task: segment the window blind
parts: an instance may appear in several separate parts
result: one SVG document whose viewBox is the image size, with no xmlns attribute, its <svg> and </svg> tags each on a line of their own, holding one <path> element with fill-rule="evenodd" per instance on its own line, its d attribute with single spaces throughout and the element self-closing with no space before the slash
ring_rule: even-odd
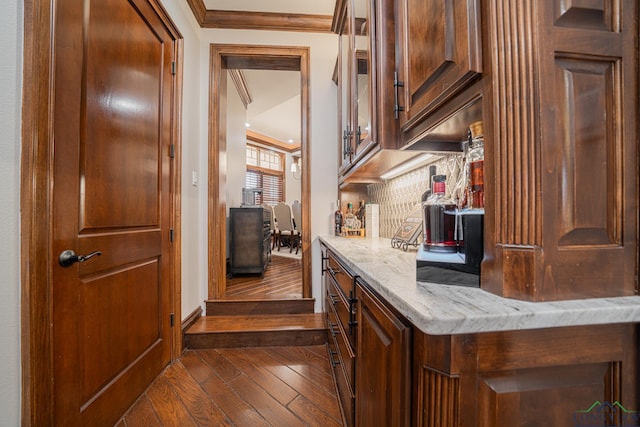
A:
<svg viewBox="0 0 640 427">
<path fill-rule="evenodd" d="M 274 173 L 270 173 L 263 170 L 259 170 L 248 167 L 245 177 L 245 188 L 262 188 L 262 195 L 257 195 L 256 202 L 259 204 L 276 204 L 279 202 L 284 200 L 284 180 L 282 174 Z"/>
</svg>

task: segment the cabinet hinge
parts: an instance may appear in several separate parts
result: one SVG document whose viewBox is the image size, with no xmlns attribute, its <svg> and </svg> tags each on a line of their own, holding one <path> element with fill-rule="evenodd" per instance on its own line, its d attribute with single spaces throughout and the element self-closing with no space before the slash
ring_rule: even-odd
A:
<svg viewBox="0 0 640 427">
<path fill-rule="evenodd" d="M 170 326 L 173 327 L 174 327 L 175 319 L 175 315 L 176 314 L 172 313 L 170 315 Z"/>
<path fill-rule="evenodd" d="M 169 147 L 169 154 L 170 158 L 174 158 L 175 156 L 175 144 L 171 144 Z"/>
<path fill-rule="evenodd" d="M 173 244 L 174 240 L 174 229 L 170 229 L 170 242 L 172 242 Z"/>
<path fill-rule="evenodd" d="M 177 62 L 173 61 L 171 63 L 171 74 L 174 75 L 176 74 L 176 63 Z"/>
</svg>

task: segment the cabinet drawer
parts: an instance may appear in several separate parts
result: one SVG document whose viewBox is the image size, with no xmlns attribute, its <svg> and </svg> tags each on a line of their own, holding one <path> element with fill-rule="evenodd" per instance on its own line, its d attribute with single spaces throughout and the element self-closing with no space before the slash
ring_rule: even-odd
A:
<svg viewBox="0 0 640 427">
<path fill-rule="evenodd" d="M 328 312 L 328 325 L 329 341 L 333 341 L 338 351 L 337 360 L 341 364 L 350 388 L 353 391 L 355 384 L 355 355 L 354 350 L 346 333 L 337 319 L 335 311 L 330 309 Z"/>
<path fill-rule="evenodd" d="M 344 298 L 348 300 L 353 298 L 354 296 L 355 277 L 340 263 L 331 251 L 327 251 L 327 269 L 329 276 L 333 279 L 336 284 L 338 289 L 342 292 Z"/>
<path fill-rule="evenodd" d="M 354 358 L 351 358 L 351 370 L 352 374 L 348 374 L 345 369 L 345 365 L 340 353 L 341 349 L 339 342 L 345 340 L 341 340 L 339 334 L 334 335 L 331 332 L 328 340 L 329 356 L 335 378 L 338 391 L 338 396 L 343 412 L 346 426 L 353 426 L 355 417 L 355 394 L 352 387 L 353 383 L 349 375 L 354 374 L 353 365 Z M 337 325 L 335 315 L 330 309 L 327 314 L 330 332 L 332 328 L 331 324 Z"/>
<path fill-rule="evenodd" d="M 354 300 L 346 300 L 340 291 L 337 290 L 338 286 L 332 278 L 330 277 L 327 283 L 328 305 L 330 305 L 335 312 L 343 330 L 345 331 L 346 337 L 354 349 L 356 345 L 356 331 L 355 324 L 356 316 L 355 309 L 356 305 Z"/>
</svg>

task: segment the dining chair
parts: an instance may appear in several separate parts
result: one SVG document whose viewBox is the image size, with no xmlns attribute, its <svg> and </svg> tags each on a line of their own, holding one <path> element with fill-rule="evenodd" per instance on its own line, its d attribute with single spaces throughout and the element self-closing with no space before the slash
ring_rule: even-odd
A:
<svg viewBox="0 0 640 427">
<path fill-rule="evenodd" d="M 296 254 L 298 254 L 299 249 L 301 245 L 302 223 L 302 217 L 301 204 L 298 200 L 294 200 L 291 206 L 293 216 L 295 225 L 295 230 L 297 231 L 297 235 L 295 238 Z"/>
<path fill-rule="evenodd" d="M 293 218 L 291 206 L 283 202 L 279 202 L 273 209 L 278 223 L 278 231 L 279 229 L 278 237 L 277 250 L 279 251 L 284 239 L 289 239 L 290 253 L 292 249 L 295 237 L 299 235 L 298 231 L 293 227 Z"/>
<path fill-rule="evenodd" d="M 271 213 L 270 218 L 270 229 L 272 244 L 272 250 L 274 249 L 278 240 L 279 234 L 278 225 L 277 223 L 273 206 L 264 204 L 266 205 L 263 205 L 264 209 L 268 209 Z"/>
</svg>

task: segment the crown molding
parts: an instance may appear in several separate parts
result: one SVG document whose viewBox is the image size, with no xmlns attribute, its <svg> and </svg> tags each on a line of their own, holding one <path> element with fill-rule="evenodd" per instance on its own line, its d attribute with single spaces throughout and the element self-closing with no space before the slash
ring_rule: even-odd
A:
<svg viewBox="0 0 640 427">
<path fill-rule="evenodd" d="M 300 150 L 301 146 L 299 143 L 295 144 L 290 144 L 282 141 L 259 133 L 247 129 L 246 134 L 247 140 L 290 153 Z"/>
<path fill-rule="evenodd" d="M 206 9 L 204 0 L 186 0 L 201 28 L 235 29 L 281 31 L 331 33 L 333 16 L 328 15 L 297 14 L 241 11 L 215 10 Z"/>
<path fill-rule="evenodd" d="M 229 69 L 228 73 L 234 84 L 243 104 L 246 109 L 252 100 L 243 71 L 239 69 Z"/>
</svg>

